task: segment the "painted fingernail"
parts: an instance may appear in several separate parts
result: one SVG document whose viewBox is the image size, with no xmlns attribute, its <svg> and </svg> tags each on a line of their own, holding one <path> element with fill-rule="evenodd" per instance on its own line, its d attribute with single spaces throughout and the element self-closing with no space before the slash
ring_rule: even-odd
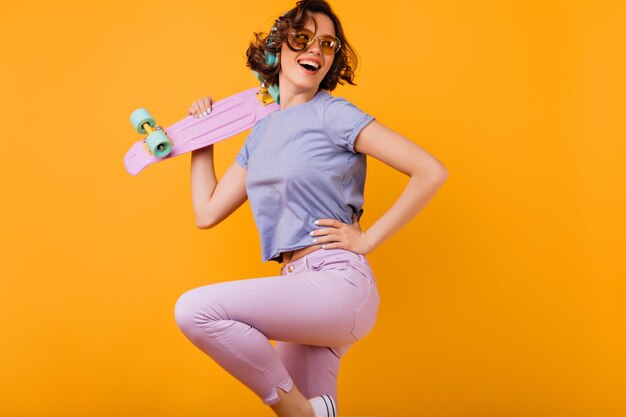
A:
<svg viewBox="0 0 626 417">
<path fill-rule="evenodd" d="M 313 236 L 314 232 L 312 231 L 308 233 L 310 234 L 308 235 Z"/>
<path fill-rule="evenodd" d="M 312 241 L 314 244 L 317 240 L 318 239 L 312 239 Z"/>
<path fill-rule="evenodd" d="M 313 223 L 316 225 L 318 225 L 319 224 L 319 220 L 317 220 Z"/>
<path fill-rule="evenodd" d="M 203 117 L 209 116 L 208 115 L 208 114 L 206 111 L 202 113 Z"/>
</svg>

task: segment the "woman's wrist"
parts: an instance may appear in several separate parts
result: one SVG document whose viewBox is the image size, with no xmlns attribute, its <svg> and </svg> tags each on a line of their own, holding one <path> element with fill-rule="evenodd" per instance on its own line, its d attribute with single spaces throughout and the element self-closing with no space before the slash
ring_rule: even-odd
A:
<svg viewBox="0 0 626 417">
<path fill-rule="evenodd" d="M 377 245 L 373 240 L 372 236 L 367 234 L 367 231 L 363 231 L 365 232 L 362 232 L 362 240 L 367 251 L 363 254 L 367 254 L 373 251 L 377 246 Z"/>
</svg>

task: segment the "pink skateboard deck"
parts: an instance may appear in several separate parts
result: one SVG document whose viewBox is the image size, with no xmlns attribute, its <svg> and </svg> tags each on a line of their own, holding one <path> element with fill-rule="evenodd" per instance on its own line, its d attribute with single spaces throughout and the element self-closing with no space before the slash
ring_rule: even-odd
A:
<svg viewBox="0 0 626 417">
<path fill-rule="evenodd" d="M 279 105 L 275 103 L 263 105 L 256 96 L 260 88 L 255 87 L 213 103 L 211 113 L 203 118 L 196 118 L 189 116 L 164 129 L 166 134 L 173 144 L 171 152 L 168 156 L 161 158 L 156 157 L 149 152 L 145 144 L 145 139 L 137 142 L 129 149 L 124 158 L 126 170 L 132 175 L 136 175 L 148 166 L 154 163 L 169 159 L 173 157 L 205 147 L 233 136 L 252 127 L 255 123 L 274 111 L 279 110 Z"/>
</svg>

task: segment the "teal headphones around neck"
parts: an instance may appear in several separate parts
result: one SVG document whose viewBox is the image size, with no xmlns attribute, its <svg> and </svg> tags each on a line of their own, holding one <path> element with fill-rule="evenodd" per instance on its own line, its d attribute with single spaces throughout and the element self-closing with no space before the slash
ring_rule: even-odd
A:
<svg viewBox="0 0 626 417">
<path fill-rule="evenodd" d="M 282 19 L 288 12 L 285 12 L 276 20 L 267 38 L 267 46 L 274 50 L 274 45 L 278 26 Z M 270 66 L 274 66 L 278 65 L 279 61 L 278 55 L 276 52 L 272 52 L 265 50 L 265 56 L 266 64 Z M 268 92 L 276 102 L 276 103 L 280 104 L 279 86 L 277 84 L 273 84 L 268 87 Z M 264 77 L 255 71 L 253 71 L 258 80 L 262 83 L 266 83 Z"/>
</svg>

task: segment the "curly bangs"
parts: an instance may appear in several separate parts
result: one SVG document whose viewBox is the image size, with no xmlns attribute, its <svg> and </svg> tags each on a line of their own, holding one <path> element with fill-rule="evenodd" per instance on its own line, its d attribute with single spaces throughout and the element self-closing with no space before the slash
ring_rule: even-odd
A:
<svg viewBox="0 0 626 417">
<path fill-rule="evenodd" d="M 340 40 L 342 47 L 335 55 L 333 63 L 327 74 L 320 84 L 319 89 L 331 91 L 335 89 L 338 83 L 343 85 L 347 83 L 351 85 L 356 85 L 353 81 L 358 61 L 356 52 L 347 41 L 341 24 L 338 18 L 333 12 L 329 4 L 323 0 L 302 0 L 297 2 L 295 7 L 277 19 L 272 45 L 268 45 L 269 34 L 261 33 L 254 33 L 255 39 L 250 45 L 246 53 L 247 59 L 247 66 L 261 75 L 269 85 L 278 83 L 278 74 L 280 70 L 280 65 L 267 65 L 265 53 L 279 54 L 280 49 L 287 39 L 290 32 L 304 27 L 307 17 L 313 13 L 320 13 L 329 17 L 334 25 L 336 37 Z M 288 42 L 286 46 L 295 51 Z"/>
</svg>

